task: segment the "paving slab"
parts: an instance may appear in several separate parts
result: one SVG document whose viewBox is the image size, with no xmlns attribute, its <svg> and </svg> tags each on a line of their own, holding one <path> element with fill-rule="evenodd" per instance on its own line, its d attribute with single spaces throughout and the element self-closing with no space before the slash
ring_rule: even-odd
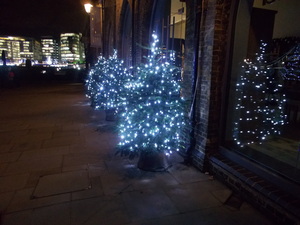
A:
<svg viewBox="0 0 300 225">
<path fill-rule="evenodd" d="M 162 189 L 147 189 L 142 191 L 138 191 L 126 192 L 122 193 L 122 197 L 125 205 L 133 221 L 134 220 L 141 220 L 161 217 L 165 216 L 179 213 L 176 207 L 171 200 Z"/>
<path fill-rule="evenodd" d="M 107 171 L 108 172 L 102 173 L 100 177 L 103 189 L 105 195 L 111 195 L 113 196 L 118 195 L 121 193 L 129 191 L 133 191 L 133 188 L 132 181 L 117 174 L 111 173 Z"/>
<path fill-rule="evenodd" d="M 79 200 L 83 199 L 99 197 L 104 195 L 104 190 L 103 192 L 102 184 L 100 178 L 101 177 L 92 177 L 94 178 L 90 178 L 91 186 L 90 188 L 79 191 L 73 192 L 71 193 L 71 197 L 72 201 L 75 200 Z"/>
<path fill-rule="evenodd" d="M 23 211 L 14 213 L 7 214 L 4 216 L 3 216 L 1 225 L 33 225 L 32 222 L 32 210 L 27 210 Z"/>
<path fill-rule="evenodd" d="M 35 188 L 37 185 L 40 177 L 43 176 L 50 174 L 57 173 L 61 171 L 55 171 L 57 172 L 53 171 L 53 172 L 48 171 L 46 172 L 38 171 L 36 172 L 31 172 L 29 178 L 28 177 L 27 182 L 24 188 L 24 189 L 31 188 Z"/>
<path fill-rule="evenodd" d="M 193 167 L 190 167 L 181 163 L 177 163 L 175 164 L 174 164 L 168 169 L 169 173 L 173 175 L 178 181 L 178 182 L 182 184 L 206 180 L 209 178 L 205 175 L 206 174 L 200 173 L 200 171 Z"/>
<path fill-rule="evenodd" d="M 71 224 L 75 224 L 94 225 L 100 224 L 119 225 L 129 223 L 130 219 L 127 213 L 127 211 L 123 203 L 121 196 L 104 196 L 102 197 L 94 198 L 71 202 Z"/>
<path fill-rule="evenodd" d="M 18 157 L 19 158 L 21 154 L 21 152 L 7 152 L 5 153 L 0 153 L 0 163 L 4 163 L 17 161 Z"/>
<path fill-rule="evenodd" d="M 0 194 L 0 215 L 2 211 L 3 212 L 4 212 L 8 206 L 14 195 L 15 194 L 14 191 L 9 192 L 1 193 Z M 0 225 L 1 223 L 1 219 L 0 220 Z M 1 214 L 0 216 L 1 217 Z"/>
<path fill-rule="evenodd" d="M 258 211 L 249 204 L 247 202 L 243 202 L 239 210 L 233 213 L 237 216 L 233 216 L 232 219 L 234 221 L 238 224 L 256 224 L 269 225 L 273 225 L 276 224 L 267 219 L 263 213 L 259 211 Z"/>
<path fill-rule="evenodd" d="M 59 155 L 53 155 L 55 156 L 50 156 L 37 159 L 19 161 L 15 162 L 9 164 L 5 172 L 5 174 L 18 174 L 31 172 L 38 171 L 52 170 L 57 168 L 61 168 L 63 157 Z"/>
<path fill-rule="evenodd" d="M 19 159 L 20 161 L 42 159 L 46 157 L 57 156 L 62 156 L 68 154 L 70 149 L 69 146 L 59 146 L 61 147 L 44 148 L 33 150 L 23 152 Z"/>
<path fill-rule="evenodd" d="M 211 191 L 212 195 L 216 197 L 220 202 L 224 204 L 232 194 L 233 193 L 232 190 L 226 188 L 226 189 L 215 190 Z"/>
<path fill-rule="evenodd" d="M 33 210 L 31 217 L 31 224 L 34 225 L 71 225 L 70 222 L 70 203 L 68 202 L 69 203 L 65 203 L 44 207 L 38 208 Z"/>
<path fill-rule="evenodd" d="M 39 198 L 32 198 L 32 195 L 34 191 L 34 188 L 26 188 L 28 189 L 23 189 L 15 192 L 15 195 L 14 195 L 12 200 L 7 208 L 6 213 L 10 213 L 20 211 L 31 209 L 48 206 L 51 205 L 58 204 L 66 202 L 69 202 L 71 198 L 71 194 L 69 193 L 65 194 L 55 195 L 47 197 Z"/>
<path fill-rule="evenodd" d="M 88 171 L 75 171 L 73 172 L 68 172 L 57 174 L 55 174 L 44 176 L 40 178 L 33 195 L 34 198 L 39 198 L 48 196 L 61 194 L 84 190 L 91 188 L 91 185 L 90 180 L 88 176 Z"/>
<path fill-rule="evenodd" d="M 14 144 L 9 143 L 5 143 L 4 144 L 3 139 L 1 139 L 0 146 L 0 153 L 5 153 L 10 151 L 13 145 Z M 0 135 L 1 137 L 1 133 Z"/>
<path fill-rule="evenodd" d="M 129 222 L 130 221 L 130 217 L 128 216 L 127 211 L 124 207 L 120 207 L 121 204 L 118 202 L 112 201 L 104 208 L 103 208 L 91 217 L 83 224 L 88 225 L 94 225 L 103 224 L 116 225 L 125 224 Z"/>
<path fill-rule="evenodd" d="M 78 127 L 76 130 L 75 128 L 71 130 L 64 130 L 54 131 L 52 136 L 55 138 L 58 137 L 65 137 L 69 136 L 70 137 L 75 138 L 79 136 L 79 131 Z"/>
<path fill-rule="evenodd" d="M 39 142 L 43 141 L 52 137 L 53 133 L 54 132 L 49 131 L 45 131 L 45 129 L 42 133 L 39 129 L 35 131 L 36 130 L 30 129 L 29 133 L 23 136 L 21 140 L 24 142 Z"/>
<path fill-rule="evenodd" d="M 38 141 L 33 138 L 35 137 L 31 137 L 32 141 L 28 140 L 20 139 L 19 141 L 15 141 L 13 142 L 14 144 L 11 150 L 11 151 L 15 151 L 17 152 L 33 150 L 38 149 L 42 146 L 42 141 Z"/>
<path fill-rule="evenodd" d="M 62 129 L 61 128 L 61 124 L 57 124 L 56 122 L 43 120 L 40 121 L 37 117 L 37 119 L 29 123 L 28 128 L 30 130 L 29 134 L 31 134 L 31 132 L 39 132 L 39 131 L 43 133 L 46 132 L 51 132 Z"/>
<path fill-rule="evenodd" d="M 166 172 L 152 172 L 142 171 L 140 176 L 134 179 L 133 186 L 134 190 L 140 190 L 152 188 L 160 188 L 160 187 L 165 189 L 167 188 L 171 188 L 177 185 L 179 185 L 179 183 L 170 173 Z"/>
<path fill-rule="evenodd" d="M 1 177 L 4 173 L 8 165 L 8 163 L 1 163 L 0 166 L 0 175 Z"/>
<path fill-rule="evenodd" d="M 101 145 L 90 142 L 87 139 L 86 142 L 83 144 L 79 144 L 75 146 L 70 146 L 69 145 L 70 149 L 69 153 L 72 154 L 70 153 L 78 154 L 82 153 L 91 154 L 96 154 L 101 155 L 101 158 L 104 159 L 107 154 L 109 147 L 105 147 L 102 143 Z"/>
<path fill-rule="evenodd" d="M 1 138 L 1 144 L 3 143 L 7 143 L 9 141 L 15 141 L 20 140 L 20 137 L 24 137 L 30 131 L 27 129 L 19 129 L 21 128 L 17 125 L 15 125 L 19 127 L 17 128 L 10 127 L 10 123 L 7 123 L 7 126 L 9 126 L 9 130 L 3 130 L 0 132 Z M 5 120 L 6 119 L 2 117 L 1 119 Z"/>
<path fill-rule="evenodd" d="M 99 154 L 93 154 L 81 152 L 79 153 L 73 153 L 66 155 L 64 155 L 64 158 L 62 166 L 63 166 L 62 170 L 65 171 L 69 171 L 73 170 L 77 168 L 87 169 L 88 167 L 88 165 L 93 164 L 103 165 L 103 160 L 101 156 L 103 155 Z"/>
<path fill-rule="evenodd" d="M 7 118 L 6 116 L 2 114 L 3 121 L 0 121 L 0 132 L 11 132 L 19 130 L 25 130 L 29 128 L 30 127 L 26 124 L 24 124 L 24 120 L 19 120 L 18 117 L 14 117 L 14 118 L 12 121 L 11 118 Z M 6 122 L 9 120 L 9 123 Z M 3 141 L 3 140 L 4 139 L 0 140 Z"/>
<path fill-rule="evenodd" d="M 52 138 L 50 139 L 44 140 L 42 146 L 43 148 L 47 148 L 61 146 L 65 146 L 76 145 L 84 143 L 85 141 L 84 137 L 79 136 L 75 138 L 74 137 L 66 136 L 61 137 L 61 136 L 59 137 Z"/>
<path fill-rule="evenodd" d="M 26 174 L 21 174 L 10 176 L 1 176 L 0 179 L 0 193 L 6 192 L 19 190 L 23 188 L 26 184 L 29 177 L 29 173 L 24 173 Z"/>
<path fill-rule="evenodd" d="M 107 172 L 107 168 L 104 162 L 103 163 L 91 164 L 88 165 L 89 176 L 90 178 L 99 177 L 104 173 Z"/>
<path fill-rule="evenodd" d="M 117 156 L 113 156 L 113 157 L 107 160 L 105 160 L 105 164 L 109 172 L 110 171 L 112 173 L 118 174 L 121 176 L 135 177 L 140 176 L 140 175 L 142 172 L 141 170 L 137 169 L 137 160 L 129 160 L 129 159 Z"/>
<path fill-rule="evenodd" d="M 229 190 L 229 189 L 226 185 L 222 183 L 217 180 L 213 179 L 210 179 L 206 174 L 207 180 L 205 180 L 197 182 L 193 182 L 185 184 L 182 185 L 186 185 L 194 189 L 200 189 L 209 190 L 211 192 L 218 190 Z M 203 173 L 202 175 L 204 175 Z"/>
<path fill-rule="evenodd" d="M 165 190 L 167 194 L 174 203 L 180 212 L 183 213 L 191 211 L 213 207 L 221 206 L 222 204 L 220 201 L 211 194 L 209 189 L 201 188 L 200 184 L 197 189 L 196 187 L 192 185 L 187 184 L 185 185 L 179 185 L 173 188 Z M 204 182 L 200 182 L 198 183 L 202 183 Z"/>
</svg>

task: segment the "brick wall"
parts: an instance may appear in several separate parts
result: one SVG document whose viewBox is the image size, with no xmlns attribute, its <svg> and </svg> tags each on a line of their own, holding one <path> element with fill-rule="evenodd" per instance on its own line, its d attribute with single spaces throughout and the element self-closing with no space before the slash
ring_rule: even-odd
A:
<svg viewBox="0 0 300 225">
<path fill-rule="evenodd" d="M 149 46 L 151 40 L 149 40 L 150 34 L 150 22 L 153 5 L 153 0 L 139 0 L 141 1 L 136 0 L 135 21 L 135 42 L 134 44 L 136 45 L 135 49 L 136 63 L 138 64 L 142 62 L 143 56 L 148 54 L 147 50 L 146 50 L 140 46 Z"/>
<path fill-rule="evenodd" d="M 210 159 L 211 172 L 220 180 L 226 184 L 243 200 L 245 200 L 251 203 L 266 215 L 273 219 L 274 224 L 295 225 L 299 225 L 300 223 L 299 217 L 300 207 L 300 200 L 294 196 L 280 189 L 258 175 L 233 162 L 220 155 L 216 155 Z"/>
<path fill-rule="evenodd" d="M 193 104 L 194 91 L 195 87 L 195 81 L 197 69 L 195 66 L 195 62 L 197 55 L 198 43 L 196 43 L 199 37 L 198 32 L 199 25 L 200 11 L 201 2 L 194 0 L 186 0 L 186 33 L 184 57 L 182 79 L 183 79 L 182 90 L 182 95 L 186 102 L 186 109 L 187 123 L 181 134 L 181 138 L 183 139 L 183 145 L 180 152 L 186 159 L 187 162 L 190 162 L 190 156 L 194 141 L 192 133 L 193 133 L 193 125 L 189 117 L 193 117 L 194 108 L 192 104 Z"/>
<path fill-rule="evenodd" d="M 122 35 L 117 35 L 120 34 L 121 34 L 122 27 L 122 21 L 123 21 L 125 17 L 124 13 L 126 9 L 125 8 L 127 5 L 127 1 L 121 0 L 116 0 L 116 34 L 116 47 L 118 50 L 120 54 L 118 55 L 121 55 L 122 54 L 121 49 L 121 45 Z"/>
<path fill-rule="evenodd" d="M 131 55 L 133 55 L 133 63 L 138 64 L 142 61 L 142 56 L 147 54 L 147 50 L 146 50 L 140 46 L 149 46 L 149 36 L 150 22 L 153 5 L 153 0 L 116 0 L 110 2 L 106 6 L 107 11 L 106 16 L 106 33 L 110 29 L 109 26 L 112 26 L 113 21 L 115 18 L 115 28 L 116 32 L 114 37 L 106 37 L 106 42 L 110 46 L 106 46 L 107 50 L 111 49 L 112 42 L 107 39 L 112 39 L 116 42 L 115 46 L 120 50 L 120 55 L 122 55 L 122 44 L 129 44 L 132 46 L 126 49 L 131 49 Z M 134 23 L 130 29 L 133 29 L 133 39 L 130 40 L 130 43 L 122 43 L 122 34 L 127 27 L 122 27 L 125 25 L 123 20 L 128 6 L 130 11 L 133 15 L 133 19 Z M 131 24 L 132 18 L 128 18 Z"/>
<path fill-rule="evenodd" d="M 221 111 L 222 81 L 225 74 L 225 64 L 227 33 L 228 29 L 231 0 L 203 0 L 201 11 L 200 36 L 199 45 L 198 74 L 196 102 L 195 132 L 196 144 L 193 156 L 194 163 L 203 171 L 208 170 L 208 157 L 217 151 L 219 144 L 219 138 Z"/>
<path fill-rule="evenodd" d="M 209 124 L 210 102 L 210 95 L 212 70 L 213 50 L 214 37 L 215 11 L 216 0 L 209 1 L 207 0 L 203 0 L 201 10 L 200 32 L 199 47 L 199 51 L 197 81 L 195 113 L 195 121 L 194 134 L 196 142 L 195 149 L 193 153 L 193 159 L 194 163 L 198 166 L 200 170 L 205 171 L 207 166 L 207 145 L 209 140 L 207 140 L 208 136 L 207 132 Z"/>
<path fill-rule="evenodd" d="M 103 47 L 104 49 L 103 53 L 106 57 L 113 54 L 113 49 L 117 48 L 116 47 L 116 1 L 114 0 L 110 1 L 105 1 L 104 8 L 104 13 L 103 30 L 104 36 L 103 34 L 104 39 L 104 43 L 105 43 Z"/>
</svg>

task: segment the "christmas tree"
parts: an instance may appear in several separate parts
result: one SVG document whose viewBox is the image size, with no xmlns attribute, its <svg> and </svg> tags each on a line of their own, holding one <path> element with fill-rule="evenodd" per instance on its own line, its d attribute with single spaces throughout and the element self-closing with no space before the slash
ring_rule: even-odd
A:
<svg viewBox="0 0 300 225">
<path fill-rule="evenodd" d="M 269 135 L 280 134 L 281 128 L 285 121 L 286 116 L 284 113 L 284 108 L 285 96 L 282 92 L 282 82 L 281 78 L 271 65 L 268 65 L 266 58 L 266 44 L 262 43 L 259 52 L 253 62 L 246 60 L 239 80 L 236 85 L 236 113 L 234 125 L 234 139 L 236 144 L 242 147 L 245 145 L 256 143 L 262 143 L 262 141 L 266 140 Z"/>
<path fill-rule="evenodd" d="M 293 51 L 289 52 L 283 60 L 282 63 L 282 70 L 280 71 L 285 80 L 292 80 L 299 81 L 300 79 L 300 44 L 298 44 L 291 50 Z"/>
<path fill-rule="evenodd" d="M 180 95 L 180 83 L 179 79 L 180 69 L 174 66 L 174 54 L 170 54 L 166 51 L 162 51 L 157 45 L 158 41 L 157 35 L 153 34 L 153 41 L 150 54 L 146 58 L 146 63 L 135 68 L 135 81 L 127 86 L 127 91 L 126 106 L 124 111 L 120 117 L 120 122 L 118 126 L 120 139 L 119 147 L 122 155 L 128 155 L 132 158 L 141 152 L 163 152 L 167 155 L 179 149 L 181 141 L 180 136 L 180 131 L 184 124 L 183 101 Z"/>
<path fill-rule="evenodd" d="M 102 56 L 99 57 L 97 62 L 94 67 L 90 71 L 86 83 L 87 91 L 87 95 L 90 99 L 92 107 L 96 109 L 108 110 L 111 109 L 118 110 L 122 105 L 124 99 L 125 89 L 124 85 L 132 79 L 130 74 L 124 66 L 124 62 L 117 58 L 117 52 L 118 51 L 114 50 L 114 54 L 107 59 Z"/>
<path fill-rule="evenodd" d="M 101 75 L 102 68 L 105 68 L 107 60 L 101 55 L 98 58 L 98 60 L 94 67 L 89 71 L 87 78 L 85 82 L 86 90 L 86 95 L 90 100 L 91 105 L 94 109 L 98 108 L 97 105 L 96 96 L 98 92 L 99 87 L 98 86 Z M 97 73 L 96 71 L 97 69 Z"/>
</svg>

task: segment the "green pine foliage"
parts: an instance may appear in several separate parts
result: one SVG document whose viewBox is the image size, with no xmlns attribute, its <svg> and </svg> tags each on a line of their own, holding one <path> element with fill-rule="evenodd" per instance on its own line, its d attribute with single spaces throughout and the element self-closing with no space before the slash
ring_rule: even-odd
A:
<svg viewBox="0 0 300 225">
<path fill-rule="evenodd" d="M 168 52 L 164 52 L 157 47 L 158 40 L 156 35 L 153 34 L 154 41 L 151 46 L 151 53 L 146 58 L 146 63 L 139 66 L 134 69 L 135 73 L 135 82 L 127 83 L 126 100 L 124 103 L 124 110 L 120 115 L 118 127 L 120 139 L 119 147 L 121 155 L 129 155 L 129 157 L 133 157 L 143 151 L 150 152 L 157 151 L 169 154 L 174 151 L 178 151 L 181 141 L 180 132 L 185 123 L 183 100 L 180 95 L 181 84 L 180 79 L 180 69 L 174 65 L 174 61 L 173 54 L 168 55 Z"/>
<path fill-rule="evenodd" d="M 89 72 L 86 82 L 86 88 L 87 90 L 86 95 L 90 98 L 91 106 L 95 109 L 108 110 L 110 109 L 119 110 L 123 102 L 122 97 L 125 92 L 125 84 L 131 80 L 131 76 L 127 69 L 124 67 L 124 63 L 117 56 L 117 52 L 118 51 L 114 50 L 114 54 L 107 59 L 102 56 L 99 57 L 97 62 L 93 68 Z"/>
</svg>

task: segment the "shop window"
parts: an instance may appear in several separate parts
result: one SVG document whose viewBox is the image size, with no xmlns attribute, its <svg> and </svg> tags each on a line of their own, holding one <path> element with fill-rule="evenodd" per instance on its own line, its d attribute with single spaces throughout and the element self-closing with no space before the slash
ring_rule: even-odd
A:
<svg viewBox="0 0 300 225">
<path fill-rule="evenodd" d="M 272 1 L 272 4 L 263 4 L 267 1 L 259 0 L 251 1 L 241 0 L 238 11 L 234 41 L 230 87 L 225 139 L 225 146 L 233 151 L 243 155 L 273 171 L 300 183 L 300 28 L 292 21 L 299 21 L 300 17 L 299 11 L 300 2 L 296 0 L 286 1 Z"/>
<path fill-rule="evenodd" d="M 183 62 L 184 48 L 185 41 L 186 21 L 186 5 L 184 1 L 176 0 L 172 0 L 171 3 L 171 8 L 169 24 L 170 29 L 169 34 L 170 32 L 169 45 L 169 49 L 174 50 L 176 54 L 175 62 L 177 66 L 181 67 Z"/>
<path fill-rule="evenodd" d="M 179 0 L 170 0 L 168 1 L 156 1 L 154 5 L 154 9 L 152 17 L 152 22 L 150 34 L 154 30 L 159 36 L 160 42 L 160 46 L 164 49 L 172 51 L 175 51 L 176 56 L 175 60 L 175 64 L 181 68 L 183 62 L 184 48 L 185 39 L 186 21 L 186 5 L 185 1 Z"/>
<path fill-rule="evenodd" d="M 122 20 L 122 36 L 121 57 L 125 60 L 124 62 L 127 67 L 133 66 L 132 53 L 132 17 L 133 15 L 132 10 L 130 7 L 130 6 L 127 1 L 124 4 L 123 8 L 124 12 L 123 11 L 124 17 Z"/>
</svg>

